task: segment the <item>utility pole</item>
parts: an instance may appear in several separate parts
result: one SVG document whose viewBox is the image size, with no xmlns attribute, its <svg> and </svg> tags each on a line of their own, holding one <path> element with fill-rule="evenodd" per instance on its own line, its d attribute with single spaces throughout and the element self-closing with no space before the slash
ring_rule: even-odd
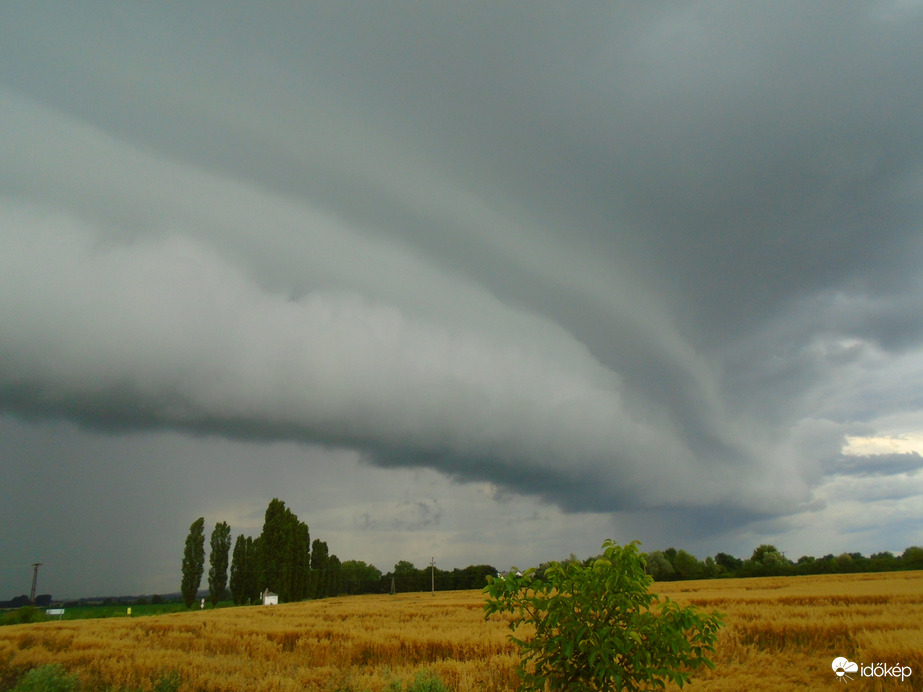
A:
<svg viewBox="0 0 923 692">
<path fill-rule="evenodd" d="M 37 581 L 37 577 L 38 569 L 43 563 L 32 563 L 33 571 L 33 576 L 31 588 L 30 603 L 35 604 L 35 597 Z"/>
<path fill-rule="evenodd" d="M 432 593 L 433 597 L 435 595 L 434 580 L 434 557 L 431 557 L 431 583 Z"/>
</svg>

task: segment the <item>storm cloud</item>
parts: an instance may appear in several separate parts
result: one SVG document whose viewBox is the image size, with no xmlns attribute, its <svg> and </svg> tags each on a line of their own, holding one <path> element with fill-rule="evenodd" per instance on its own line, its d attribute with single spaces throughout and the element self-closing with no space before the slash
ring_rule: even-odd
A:
<svg viewBox="0 0 923 692">
<path fill-rule="evenodd" d="M 330 548 L 347 560 L 356 551 L 441 552 L 460 566 L 517 551 L 520 564 L 593 549 L 608 535 L 660 547 L 749 552 L 754 542 L 777 541 L 788 551 L 899 550 L 923 538 L 911 520 L 923 512 L 917 483 L 898 495 L 881 485 L 888 478 L 917 477 L 917 449 L 886 458 L 862 453 L 861 440 L 905 438 L 923 429 L 922 136 L 923 7 L 915 3 L 681 3 L 646 6 L 618 2 L 499 8 L 490 3 L 255 8 L 245 3 L 178 7 L 94 3 L 12 7 L 0 31 L 0 410 L 11 441 L 4 446 L 6 525 L 17 526 L 13 564 L 32 562 L 29 527 L 32 468 L 57 490 L 121 459 L 142 458 L 150 478 L 165 478 L 179 468 L 156 451 L 163 444 L 183 449 L 195 478 L 246 473 L 263 478 L 250 492 L 222 481 L 168 509 L 152 501 L 146 518 L 177 537 L 199 515 L 257 529 L 256 508 L 278 495 L 313 527 L 343 542 Z M 864 498 L 869 524 L 862 536 L 835 528 Z M 501 520 L 515 539 L 476 537 Z M 350 511 L 324 510 L 323 489 Z M 61 578 L 62 590 L 90 583 Z"/>
</svg>

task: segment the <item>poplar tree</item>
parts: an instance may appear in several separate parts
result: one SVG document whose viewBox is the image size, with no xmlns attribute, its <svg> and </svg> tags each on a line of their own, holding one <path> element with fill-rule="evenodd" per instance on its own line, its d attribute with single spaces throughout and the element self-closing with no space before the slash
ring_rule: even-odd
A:
<svg viewBox="0 0 923 692">
<path fill-rule="evenodd" d="M 243 593 L 247 596 L 249 602 L 258 601 L 260 592 L 259 581 L 259 570 L 258 566 L 260 551 L 260 543 L 259 538 L 246 537 L 245 542 L 245 564 L 247 567 L 244 573 L 244 589 Z"/>
<path fill-rule="evenodd" d="M 315 539 L 312 544 L 310 559 L 311 579 L 312 585 L 311 596 L 315 598 L 325 598 L 328 594 L 328 547 L 326 542 Z"/>
<path fill-rule="evenodd" d="M 226 522 L 218 522 L 211 535 L 210 544 L 211 551 L 209 558 L 210 562 L 209 577 L 209 599 L 214 606 L 226 597 L 228 578 L 228 563 L 231 544 L 230 527 Z"/>
<path fill-rule="evenodd" d="M 310 536 L 307 524 L 296 520 L 294 530 L 294 536 L 292 568 L 292 587 L 291 600 L 303 600 L 308 597 L 309 575 Z"/>
<path fill-rule="evenodd" d="M 251 595 L 246 591 L 246 573 L 250 568 L 247 559 L 247 540 L 241 533 L 235 541 L 230 569 L 230 574 L 229 585 L 233 601 L 235 605 L 239 605 L 248 601 Z"/>
<path fill-rule="evenodd" d="M 182 562 L 182 575 L 181 590 L 186 609 L 190 608 L 195 600 L 204 570 L 205 553 L 204 544 L 204 517 L 201 517 L 192 523 L 185 544 L 184 554 Z"/>
<path fill-rule="evenodd" d="M 260 589 L 267 588 L 279 595 L 281 601 L 301 600 L 309 596 L 308 570 L 309 566 L 310 537 L 307 525 L 299 521 L 296 515 L 281 501 L 274 498 L 267 508 L 262 532 L 258 540 L 259 551 L 259 579 Z"/>
<path fill-rule="evenodd" d="M 261 590 L 267 589 L 281 596 L 281 575 L 283 571 L 281 557 L 287 550 L 284 523 L 286 508 L 284 502 L 274 498 L 269 504 L 265 513 L 262 531 L 259 537 L 259 564 L 260 576 L 259 581 Z"/>
</svg>

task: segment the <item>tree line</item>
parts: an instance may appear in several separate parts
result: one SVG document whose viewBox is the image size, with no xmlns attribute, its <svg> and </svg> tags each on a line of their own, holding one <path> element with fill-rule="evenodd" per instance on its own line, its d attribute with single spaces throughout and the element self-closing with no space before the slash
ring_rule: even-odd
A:
<svg viewBox="0 0 923 692">
<path fill-rule="evenodd" d="M 267 507 L 261 534 L 255 538 L 239 534 L 231 554 L 231 527 L 225 522 L 217 522 L 211 534 L 208 578 L 209 600 L 214 605 L 230 596 L 236 605 L 259 602 L 265 590 L 276 593 L 281 601 L 295 601 L 339 594 L 343 589 L 339 576 L 340 562 L 336 555 L 330 554 L 326 542 L 316 539 L 311 543 L 308 525 L 299 519 L 281 500 L 274 498 Z M 181 592 L 187 609 L 194 603 L 204 573 L 205 553 L 204 518 L 200 518 L 192 523 L 185 545 L 182 566 Z"/>
<path fill-rule="evenodd" d="M 830 554 L 819 557 L 804 555 L 793 562 L 773 545 L 763 544 L 756 548 L 749 559 L 741 559 L 722 552 L 701 561 L 685 550 L 671 548 L 661 551 L 654 551 L 646 555 L 646 570 L 657 581 L 744 577 L 830 574 L 837 573 L 879 572 L 923 569 L 923 547 L 908 547 L 900 556 L 887 552 L 875 553 L 867 557 L 859 553 Z"/>
<path fill-rule="evenodd" d="M 316 538 L 311 542 L 309 528 L 280 500 L 274 498 L 267 508 L 261 533 L 255 538 L 238 535 L 231 552 L 231 530 L 227 522 L 217 522 L 211 534 L 208 577 L 209 601 L 214 605 L 230 597 L 236 605 L 259 603 L 264 590 L 278 594 L 281 603 L 348 594 L 389 593 L 430 590 L 452 590 L 482 588 L 488 575 L 496 575 L 497 569 L 489 565 L 479 565 L 448 571 L 431 566 L 418 569 L 412 563 L 403 560 L 396 563 L 392 572 L 384 574 L 377 568 L 360 560 L 342 560 L 330 552 L 327 543 Z M 204 517 L 192 522 L 185 544 L 182 566 L 181 592 L 187 609 L 194 603 L 205 571 L 205 536 Z"/>
</svg>

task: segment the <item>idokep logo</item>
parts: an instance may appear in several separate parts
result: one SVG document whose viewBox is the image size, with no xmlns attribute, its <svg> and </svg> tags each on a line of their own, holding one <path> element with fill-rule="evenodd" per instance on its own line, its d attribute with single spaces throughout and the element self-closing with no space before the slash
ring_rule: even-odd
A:
<svg viewBox="0 0 923 692">
<path fill-rule="evenodd" d="M 909 666 L 893 665 L 881 662 L 867 665 L 854 663 L 843 657 L 836 657 L 832 663 L 832 668 L 838 680 L 845 683 L 853 679 L 848 673 L 858 673 L 862 677 L 873 677 L 877 678 L 888 677 L 899 678 L 903 681 L 912 675 L 912 670 Z"/>
<path fill-rule="evenodd" d="M 857 663 L 850 661 L 844 657 L 838 657 L 833 660 L 832 667 L 839 680 L 843 682 L 854 679 L 847 673 L 854 673 L 858 672 L 859 667 Z"/>
</svg>

